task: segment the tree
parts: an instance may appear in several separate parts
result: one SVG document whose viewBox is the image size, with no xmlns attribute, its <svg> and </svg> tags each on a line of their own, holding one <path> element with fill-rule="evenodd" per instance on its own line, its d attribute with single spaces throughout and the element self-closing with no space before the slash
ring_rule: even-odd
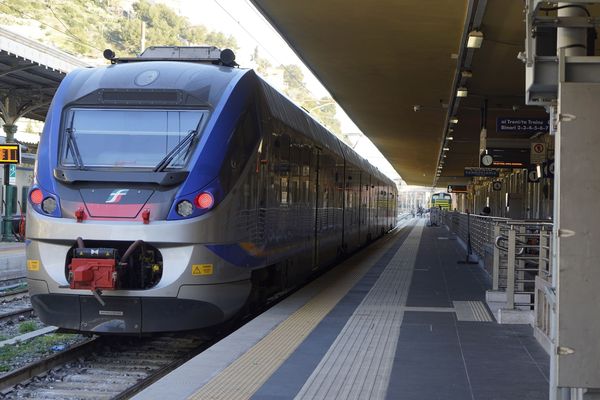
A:
<svg viewBox="0 0 600 400">
<path fill-rule="evenodd" d="M 289 97 L 310 113 L 313 117 L 319 121 L 330 130 L 336 134 L 340 134 L 341 130 L 340 122 L 336 119 L 336 108 L 334 100 L 329 97 L 325 97 L 318 99 L 312 96 L 310 92 L 306 87 L 304 83 L 304 76 L 302 71 L 298 65 L 291 64 L 280 66 L 284 69 L 283 80 L 285 86 L 284 91 Z"/>
<path fill-rule="evenodd" d="M 330 130 L 337 134 L 341 134 L 341 125 L 339 121 L 336 116 L 336 108 L 334 100 L 330 97 L 324 97 L 318 100 L 318 105 L 311 110 L 311 114 Z"/>
<path fill-rule="evenodd" d="M 259 54 L 258 46 L 256 46 L 251 57 L 251 61 L 255 63 L 255 71 L 260 75 L 265 76 L 269 74 L 269 70 L 272 68 L 272 64 L 265 58 L 261 57 Z"/>
<path fill-rule="evenodd" d="M 288 65 L 280 65 L 284 72 L 283 74 L 284 91 L 287 95 L 298 103 L 302 105 L 307 101 L 312 101 L 313 99 L 310 95 L 310 93 L 304 84 L 304 76 L 302 71 L 298 65 L 292 64 Z"/>
<path fill-rule="evenodd" d="M 166 5 L 152 3 L 147 0 L 139 0 L 133 4 L 131 13 L 123 10 L 121 0 L 48 0 L 42 1 L 20 0 L 10 0 L 10 2 L 0 2 L 0 21 L 4 24 L 37 24 L 44 30 L 45 34 L 42 40 L 67 52 L 76 55 L 99 57 L 102 50 L 108 47 L 113 48 L 119 56 L 131 56 L 140 53 L 141 29 L 142 20 L 146 23 L 146 47 L 154 45 L 213 45 L 219 47 L 237 49 L 237 42 L 232 36 L 217 32 L 209 32 L 206 27 L 199 25 L 193 26 L 187 18 L 179 15 Z"/>
</svg>

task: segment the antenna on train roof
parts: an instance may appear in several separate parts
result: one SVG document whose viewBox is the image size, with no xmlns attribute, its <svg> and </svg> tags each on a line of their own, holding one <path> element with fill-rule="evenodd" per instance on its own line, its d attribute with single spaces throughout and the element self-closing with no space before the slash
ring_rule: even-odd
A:
<svg viewBox="0 0 600 400">
<path fill-rule="evenodd" d="M 115 62 L 114 61 L 116 55 L 113 50 L 109 49 L 105 49 L 103 52 L 103 54 L 104 58 L 112 62 L 111 63 L 111 64 Z"/>
<path fill-rule="evenodd" d="M 225 49 L 221 50 L 213 46 L 152 46 L 149 47 L 137 57 L 131 57 L 115 58 L 112 50 L 108 55 L 112 54 L 112 58 L 107 58 L 107 50 L 103 55 L 113 63 L 121 63 L 150 61 L 179 61 L 201 63 L 207 63 L 231 67 L 239 66 L 235 61 L 235 53 L 230 49 Z"/>
</svg>

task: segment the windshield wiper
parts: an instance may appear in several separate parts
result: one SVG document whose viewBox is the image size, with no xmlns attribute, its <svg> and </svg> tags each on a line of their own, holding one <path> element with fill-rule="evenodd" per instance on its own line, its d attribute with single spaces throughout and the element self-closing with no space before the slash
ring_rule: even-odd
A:
<svg viewBox="0 0 600 400">
<path fill-rule="evenodd" d="M 71 151 L 75 165 L 78 169 L 83 169 L 84 165 L 80 154 L 76 140 L 74 136 L 74 130 L 71 128 L 66 128 L 67 137 L 68 141 L 68 145 Z"/>
<path fill-rule="evenodd" d="M 189 131 L 182 141 L 177 144 L 155 167 L 153 171 L 156 172 L 161 172 L 165 170 L 171 163 L 184 149 L 187 151 L 192 147 L 192 144 L 199 132 L 200 126 L 203 117 L 201 117 L 196 128 L 196 129 Z"/>
</svg>

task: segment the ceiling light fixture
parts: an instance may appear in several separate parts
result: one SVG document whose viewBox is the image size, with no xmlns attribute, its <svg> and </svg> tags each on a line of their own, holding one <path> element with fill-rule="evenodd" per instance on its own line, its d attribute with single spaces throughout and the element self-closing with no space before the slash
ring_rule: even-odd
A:
<svg viewBox="0 0 600 400">
<path fill-rule="evenodd" d="M 449 136 L 445 139 L 450 140 L 452 140 L 455 139 L 451 136 Z"/>
<path fill-rule="evenodd" d="M 450 123 L 453 124 L 457 124 L 459 120 L 457 119 L 459 118 L 453 117 L 450 119 Z"/>
<path fill-rule="evenodd" d="M 459 97 L 467 97 L 468 93 L 468 89 L 465 87 L 459 87 L 457 90 L 456 96 Z"/>
<path fill-rule="evenodd" d="M 462 70 L 461 73 L 461 77 L 467 79 L 472 77 L 472 75 L 473 75 L 471 70 Z"/>
<path fill-rule="evenodd" d="M 483 39 L 484 37 L 482 32 L 477 30 L 472 30 L 468 35 L 467 48 L 480 48 L 482 45 Z"/>
<path fill-rule="evenodd" d="M 447 147 L 444 147 L 443 149 L 444 151 L 448 151 L 451 149 Z"/>
</svg>

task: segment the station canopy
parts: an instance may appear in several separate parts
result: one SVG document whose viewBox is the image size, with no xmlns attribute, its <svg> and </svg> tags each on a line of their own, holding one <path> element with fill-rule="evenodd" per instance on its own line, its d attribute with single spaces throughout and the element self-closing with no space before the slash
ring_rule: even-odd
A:
<svg viewBox="0 0 600 400">
<path fill-rule="evenodd" d="M 524 103 L 525 70 L 523 62 L 516 57 L 524 48 L 524 2 L 520 0 L 380 0 L 372 2 L 339 0 L 317 1 L 251 0 L 280 33 L 358 126 L 373 142 L 408 184 L 432 186 L 441 159 L 444 165 L 437 186 L 466 183 L 470 179 L 463 176 L 463 167 L 479 166 L 479 146 L 481 127 L 486 127 L 488 138 L 529 139 L 522 134 L 496 132 L 496 118 L 548 117 L 542 107 L 527 107 Z M 466 48 L 469 36 L 478 35 L 484 38 L 480 48 Z M 467 98 L 456 98 L 456 92 L 460 86 L 468 89 Z M 459 123 L 451 124 L 451 118 L 457 118 Z M 485 104 L 486 113 L 481 114 Z"/>
<path fill-rule="evenodd" d="M 51 100 L 59 84 L 66 74 L 75 68 L 89 66 L 86 63 L 75 57 L 53 48 L 43 45 L 4 28 L 0 28 L 0 97 L 2 118 L 5 122 L 16 117 L 24 117 L 40 121 L 44 120 Z"/>
</svg>

